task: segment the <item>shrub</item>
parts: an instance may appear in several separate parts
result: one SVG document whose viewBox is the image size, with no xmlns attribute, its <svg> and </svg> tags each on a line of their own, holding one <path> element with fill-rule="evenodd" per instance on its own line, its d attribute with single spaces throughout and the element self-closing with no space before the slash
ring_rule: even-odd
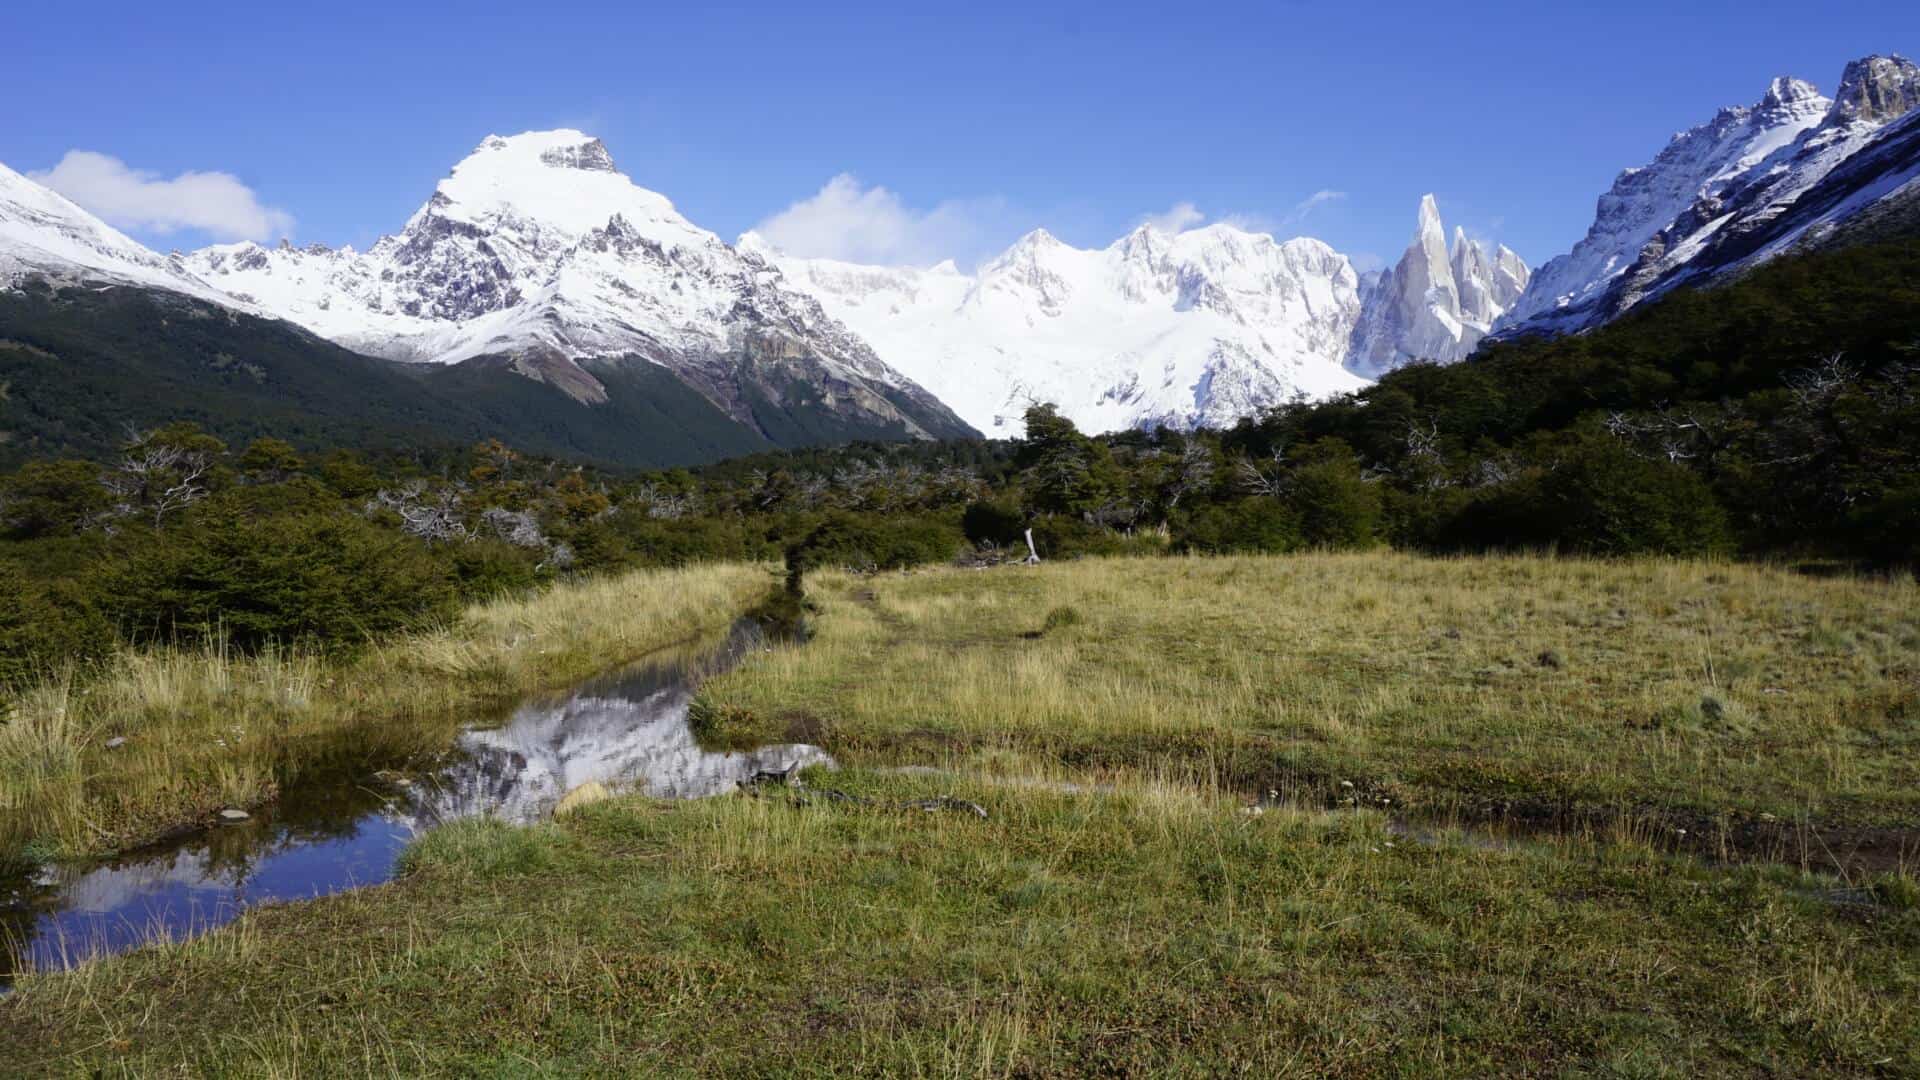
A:
<svg viewBox="0 0 1920 1080">
<path fill-rule="evenodd" d="M 74 535 L 106 511 L 112 499 L 102 483 L 100 467 L 85 461 L 64 460 L 26 463 L 10 478 L 0 482 L 0 530 L 18 539 Z"/>
<path fill-rule="evenodd" d="M 537 568 L 543 551 L 517 547 L 500 540 L 488 538 L 451 546 L 444 549 L 454 585 L 460 597 L 467 600 L 483 600 L 527 591 L 540 584 L 543 576 Z"/>
<path fill-rule="evenodd" d="M 110 608 L 136 639 L 202 639 L 222 634 L 236 647 L 251 650 L 273 642 L 306 642 L 326 646 L 353 645 L 378 636 L 422 628 L 455 614 L 456 594 L 446 567 L 421 543 L 345 513 L 302 513 L 266 518 L 249 517 L 223 505 L 192 516 L 164 534 L 149 534 L 122 567 L 108 573 L 105 592 Z"/>
<path fill-rule="evenodd" d="M 39 581 L 11 563 L 0 562 L 0 687 L 23 685 L 69 662 L 84 662 L 105 657 L 117 647 L 118 639 L 110 622 L 99 612 L 90 595 L 79 584 L 66 580 Z"/>
<path fill-rule="evenodd" d="M 1724 551 L 1731 546 L 1726 517 L 1708 484 L 1694 472 L 1664 460 L 1642 458 L 1609 438 L 1584 439 L 1565 453 L 1557 467 L 1543 479 L 1541 515 L 1552 529 L 1553 539 L 1565 549 L 1607 555 L 1655 554 L 1700 555 Z"/>
<path fill-rule="evenodd" d="M 1049 610 L 1043 622 L 1042 634 L 1079 625 L 1083 620 L 1081 613 L 1073 606 L 1060 606 Z"/>
<path fill-rule="evenodd" d="M 1047 516 L 1036 519 L 1032 524 L 1036 549 L 1043 559 L 1066 559 L 1095 556 L 1119 556 L 1161 554 L 1166 550 L 1164 538 L 1153 532 L 1126 534 L 1079 519 L 1062 516 Z"/>
<path fill-rule="evenodd" d="M 1250 497 L 1231 503 L 1202 505 L 1178 520 L 1173 532 L 1173 546 L 1180 552 L 1219 554 L 1242 552 L 1265 553 L 1283 553 L 1301 549 L 1303 542 L 1298 516 L 1291 508 L 1271 498 Z"/>
<path fill-rule="evenodd" d="M 677 567 L 694 563 L 719 561 L 756 562 L 779 558 L 780 547 L 768 538 L 765 529 L 738 518 L 689 518 L 669 520 L 649 518 L 644 512 L 628 509 L 615 514 L 603 523 L 625 545 L 625 558 L 633 565 L 656 567 Z M 608 553 L 602 548 L 595 557 L 606 560 Z"/>
<path fill-rule="evenodd" d="M 888 516 L 834 512 L 824 518 L 790 551 L 798 554 L 805 569 L 836 567 L 855 569 L 893 569 L 951 561 L 961 549 L 964 537 L 950 520 L 929 516 Z"/>
<path fill-rule="evenodd" d="M 1327 439 L 1308 446 L 1290 475 L 1287 501 L 1297 517 L 1301 536 L 1308 545 L 1339 548 L 1369 547 L 1378 542 L 1381 519 L 1381 498 L 1378 486 L 1364 479 L 1359 461 L 1350 448 L 1338 440 Z"/>
<path fill-rule="evenodd" d="M 1017 508 L 991 501 L 981 500 L 968 505 L 962 515 L 961 526 L 966 539 L 973 544 L 992 543 L 1003 547 L 1021 543 L 1025 527 L 1024 518 Z"/>
</svg>

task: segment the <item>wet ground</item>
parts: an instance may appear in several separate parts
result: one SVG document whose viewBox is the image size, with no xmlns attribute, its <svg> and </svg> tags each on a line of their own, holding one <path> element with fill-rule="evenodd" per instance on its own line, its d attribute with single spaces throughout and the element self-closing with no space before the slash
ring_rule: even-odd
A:
<svg viewBox="0 0 1920 1080">
<path fill-rule="evenodd" d="M 718 652 L 681 661 L 648 661 L 590 681 L 566 693 L 525 701 L 500 723 L 478 724 L 461 734 L 440 763 L 428 769 L 309 775 L 286 787 L 277 803 L 245 818 L 93 865 L 43 867 L 26 880 L 0 881 L 0 986 L 13 971 L 63 968 L 88 957 L 128 949 L 157 938 L 182 936 L 222 925 L 253 904 L 311 898 L 388 880 L 403 849 L 421 832 L 443 822 L 486 814 L 522 824 L 545 818 L 568 792 L 588 783 L 664 798 L 695 798 L 728 792 L 760 773 L 831 761 L 821 749 L 803 744 L 772 745 L 745 752 L 709 752 L 698 746 L 687 713 L 699 680 L 765 645 L 758 624 L 741 622 Z"/>
</svg>

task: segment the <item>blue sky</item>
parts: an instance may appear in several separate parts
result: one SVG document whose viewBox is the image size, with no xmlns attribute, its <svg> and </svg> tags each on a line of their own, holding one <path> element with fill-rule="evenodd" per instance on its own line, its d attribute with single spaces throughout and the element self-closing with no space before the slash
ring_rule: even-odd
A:
<svg viewBox="0 0 1920 1080">
<path fill-rule="evenodd" d="M 1590 222 L 1594 200 L 1620 168 L 1646 161 L 1672 132 L 1707 119 L 1718 105 L 1755 102 L 1775 74 L 1796 74 L 1831 92 L 1848 58 L 1920 49 L 1920 5 L 1874 5 L 1834 16 L 1803 3 L 1436 4 L 1387 2 L 1149 5 L 968 3 L 915 13 L 902 4 L 465 4 L 447 15 L 410 4 L 79 4 L 12 0 L 4 25 L 11 102 L 0 124 L 0 161 L 25 172 L 51 169 L 71 150 L 93 151 L 162 181 L 187 173 L 230 175 L 138 189 L 139 198 L 189 200 L 191 209 L 135 206 L 131 233 L 162 248 L 206 243 L 212 231 L 363 245 L 403 224 L 449 167 L 489 133 L 572 125 L 603 136 L 623 172 L 670 197 L 695 222 L 729 237 L 805 199 L 815 227 L 839 214 L 887 218 L 868 241 L 824 254 L 973 261 L 1039 224 L 1076 245 L 1103 245 L 1146 216 L 1235 221 L 1321 238 L 1354 255 L 1395 258 L 1411 234 L 1420 194 L 1435 191 L 1449 223 L 1509 244 L 1536 264 L 1572 245 Z"/>
</svg>

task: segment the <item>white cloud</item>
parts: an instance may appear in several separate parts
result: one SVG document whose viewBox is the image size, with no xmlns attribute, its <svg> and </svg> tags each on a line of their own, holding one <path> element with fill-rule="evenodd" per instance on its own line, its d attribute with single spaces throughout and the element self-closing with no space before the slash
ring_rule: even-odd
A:
<svg viewBox="0 0 1920 1080">
<path fill-rule="evenodd" d="M 1197 209 L 1193 203 L 1184 201 L 1174 205 L 1164 212 L 1146 216 L 1140 222 L 1160 231 L 1176 234 L 1198 225 L 1206 220 L 1206 215 Z"/>
<path fill-rule="evenodd" d="M 52 170 L 29 174 L 36 180 L 118 227 L 144 230 L 164 235 L 183 229 L 201 230 L 220 240 L 267 240 L 290 233 L 295 219 L 285 211 L 263 205 L 249 187 L 229 173 L 188 171 L 168 180 L 153 172 L 131 168 L 115 157 L 91 151 L 69 150 Z"/>
<path fill-rule="evenodd" d="M 1347 199 L 1347 192 L 1323 188 L 1297 204 L 1281 218 L 1258 212 L 1243 212 L 1224 214 L 1213 220 L 1248 233 L 1260 233 L 1278 236 L 1299 225 L 1320 207 Z M 1162 214 L 1146 217 L 1143 221 L 1165 231 L 1177 233 L 1197 226 L 1208 219 L 1190 202 L 1181 202 Z"/>
<path fill-rule="evenodd" d="M 1322 189 L 1296 204 L 1288 218 L 1289 222 L 1299 222 L 1305 219 L 1317 209 L 1328 204 L 1345 200 L 1348 196 L 1346 192 L 1328 189 Z"/>
<path fill-rule="evenodd" d="M 969 259 L 980 253 L 988 233 L 997 229 L 1007 210 L 1002 199 L 948 200 L 927 211 L 907 206 L 897 194 L 881 186 L 863 187 L 855 177 L 843 173 L 832 178 L 819 192 L 761 221 L 753 229 L 773 246 L 793 256 L 893 265 L 929 265 L 947 258 Z"/>
</svg>

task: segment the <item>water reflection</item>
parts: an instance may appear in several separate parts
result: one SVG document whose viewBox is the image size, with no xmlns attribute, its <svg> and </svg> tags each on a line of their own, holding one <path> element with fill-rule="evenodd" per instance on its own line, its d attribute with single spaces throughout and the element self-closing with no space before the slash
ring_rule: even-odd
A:
<svg viewBox="0 0 1920 1080">
<path fill-rule="evenodd" d="M 832 761 L 817 747 L 793 743 L 730 753 L 701 750 L 688 724 L 688 709 L 698 680 L 762 644 L 757 626 L 743 622 L 718 654 L 683 663 L 647 663 L 580 686 L 568 694 L 525 703 L 501 726 L 468 730 L 459 737 L 449 761 L 429 775 L 407 782 L 369 778 L 314 778 L 289 789 L 277 806 L 249 821 L 216 829 L 80 871 L 48 869 L 32 880 L 0 885 L 0 936 L 7 940 L 4 971 L 67 966 L 92 954 L 123 950 L 160 936 L 180 936 L 223 924 L 254 903 L 309 898 L 388 879 L 401 849 L 422 830 L 458 818 L 490 814 L 520 824 L 542 819 L 572 789 L 590 782 L 664 798 L 702 797 L 727 792 L 756 773 Z"/>
</svg>

